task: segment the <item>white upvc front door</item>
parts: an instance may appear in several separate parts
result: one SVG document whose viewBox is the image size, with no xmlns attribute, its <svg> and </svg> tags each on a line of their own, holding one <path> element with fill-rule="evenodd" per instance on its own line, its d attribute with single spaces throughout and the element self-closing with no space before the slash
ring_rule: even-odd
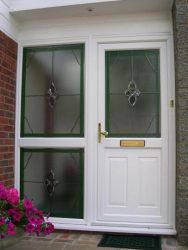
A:
<svg viewBox="0 0 188 250">
<path fill-rule="evenodd" d="M 44 127 L 49 134 L 50 127 L 46 126 L 43 118 L 47 117 L 45 108 L 43 117 L 38 105 L 36 109 L 33 108 L 37 101 L 31 102 L 29 98 L 41 98 L 41 94 L 36 97 L 31 93 L 24 95 L 28 100 L 23 111 L 32 106 L 33 113 L 27 112 L 31 121 L 30 126 L 34 120 L 35 127 L 30 132 L 30 127 L 21 110 L 21 72 L 18 86 L 17 125 L 16 159 L 17 165 L 24 169 L 21 174 L 18 166 L 16 172 L 16 182 L 18 187 L 24 184 L 27 190 L 37 196 L 35 200 L 41 202 L 41 193 L 36 190 L 37 185 L 32 184 L 34 188 L 30 189 L 32 178 L 42 176 L 42 183 L 37 184 L 44 187 L 37 190 L 43 190 L 45 185 L 53 174 L 49 175 L 45 183 L 46 173 L 42 175 L 39 168 L 54 165 L 53 171 L 58 184 L 52 192 L 62 203 L 58 206 L 50 202 L 46 205 L 53 206 L 54 210 L 51 219 L 57 229 L 86 230 L 116 232 L 159 233 L 175 233 L 174 224 L 175 171 L 174 154 L 175 150 L 174 125 L 174 109 L 170 108 L 170 100 L 174 98 L 174 92 L 173 69 L 170 63 L 171 54 L 170 43 L 167 37 L 157 39 L 153 38 L 146 41 L 140 38 L 139 42 L 134 38 L 130 39 L 118 37 L 109 39 L 94 37 L 84 40 L 70 40 L 66 45 L 63 39 L 60 46 L 62 55 L 69 52 L 72 63 L 67 60 L 61 60 L 68 67 L 54 68 L 59 73 L 61 81 L 55 81 L 56 90 L 61 90 L 61 84 L 66 89 L 58 96 L 54 109 L 59 108 L 53 128 L 58 132 L 64 130 L 64 135 L 56 136 L 38 137 L 38 132 L 35 137 L 33 132 Z M 42 43 L 24 45 L 32 59 L 40 58 L 41 49 L 51 59 L 43 61 L 49 66 L 53 64 L 60 66 L 58 55 L 59 47 L 49 44 L 49 48 L 39 47 Z M 62 213 L 66 203 L 58 194 L 64 191 L 65 181 L 71 179 L 74 174 L 81 179 L 79 189 L 75 185 L 74 193 L 76 202 L 72 202 L 73 208 L 68 208 Z M 71 82 L 63 81 L 62 75 L 67 75 L 79 85 L 73 93 Z M 81 48 L 81 64 L 78 55 L 72 51 L 72 45 Z M 64 102 L 62 106 L 60 101 L 66 94 L 72 98 L 69 103 Z M 80 107 L 74 100 L 79 92 L 82 99 Z M 101 126 L 100 142 L 97 142 L 97 124 Z M 32 88 L 35 92 L 40 85 L 34 81 L 28 82 L 37 85 Z M 74 121 L 71 128 L 71 115 L 75 115 L 76 127 Z M 30 50 L 39 51 L 39 55 L 33 56 Z M 82 112 L 82 118 L 79 122 L 76 114 Z M 20 129 L 25 125 L 25 131 L 20 137 Z M 45 97 L 48 92 L 44 91 L 45 101 L 48 105 L 49 99 Z M 52 89 L 53 85 L 47 81 L 47 87 Z M 76 71 L 78 75 L 73 74 L 73 68 L 80 69 Z M 71 131 L 70 138 L 65 135 L 67 131 Z M 25 120 L 25 124 L 20 124 L 20 120 Z M 20 70 L 22 67 L 22 59 L 20 59 Z M 29 171 L 35 167 L 38 171 Z M 81 214 L 72 214 L 79 210 Z M 69 185 L 72 189 L 74 180 Z M 38 70 L 35 66 L 31 72 Z M 79 125 L 82 131 L 78 133 Z M 65 123 L 67 116 L 69 122 Z M 71 66 L 71 70 L 65 70 Z M 105 137 L 105 131 L 109 132 Z M 63 124 L 68 124 L 64 128 Z"/>
<path fill-rule="evenodd" d="M 98 142 L 98 152 L 97 183 L 96 187 L 97 199 L 96 224 L 116 226 L 129 226 L 134 225 L 142 227 L 146 226 L 165 227 L 169 222 L 169 122 L 169 106 L 167 70 L 166 46 L 165 42 L 146 42 L 144 43 L 106 43 L 98 45 L 98 121 L 101 125 L 101 132 L 108 132 L 108 135 L 104 133 L 100 135 L 102 140 Z"/>
</svg>

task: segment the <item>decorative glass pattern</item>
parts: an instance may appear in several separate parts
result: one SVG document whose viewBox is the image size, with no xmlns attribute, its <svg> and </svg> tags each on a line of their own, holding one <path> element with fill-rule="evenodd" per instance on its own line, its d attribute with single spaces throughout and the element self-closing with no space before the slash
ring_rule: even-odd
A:
<svg viewBox="0 0 188 250">
<path fill-rule="evenodd" d="M 21 197 L 27 197 L 33 200 L 37 207 L 53 217 L 73 218 L 82 219 L 83 217 L 83 187 L 84 165 L 83 160 L 84 154 L 83 149 L 65 149 L 61 150 L 47 149 L 21 149 Z"/>
<path fill-rule="evenodd" d="M 141 50 L 127 51 L 123 50 L 121 51 L 106 51 L 106 129 L 109 133 L 108 137 L 160 137 L 160 78 L 159 55 L 159 50 Z"/>
<path fill-rule="evenodd" d="M 49 87 L 48 92 L 47 90 L 47 95 L 48 103 L 51 108 L 54 108 L 55 105 L 57 100 L 58 96 L 57 90 L 54 83 L 52 82 Z"/>
<path fill-rule="evenodd" d="M 131 80 L 126 91 L 125 90 L 125 94 L 128 98 L 128 101 L 131 106 L 133 107 L 137 102 L 137 97 L 139 97 L 141 93 L 140 92 L 138 88 L 137 87 L 136 82 L 135 84 L 134 80 Z"/>
<path fill-rule="evenodd" d="M 84 77 L 84 45 L 78 44 L 79 45 L 60 46 L 29 48 L 24 48 L 23 67 L 23 76 L 22 99 L 21 136 L 26 137 L 84 137 L 84 89 L 83 85 Z"/>
</svg>

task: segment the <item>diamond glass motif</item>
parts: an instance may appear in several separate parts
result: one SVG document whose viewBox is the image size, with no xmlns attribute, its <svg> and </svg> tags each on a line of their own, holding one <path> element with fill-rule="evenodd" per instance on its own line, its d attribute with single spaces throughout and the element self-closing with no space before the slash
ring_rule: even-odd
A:
<svg viewBox="0 0 188 250">
<path fill-rule="evenodd" d="M 47 192 L 49 196 L 52 196 L 55 190 L 55 188 L 59 183 L 59 182 L 55 180 L 55 175 L 53 171 L 51 169 L 49 173 L 50 174 L 48 174 L 46 179 L 44 183 L 46 187 Z"/>
<path fill-rule="evenodd" d="M 48 92 L 47 90 L 47 95 L 48 103 L 51 108 L 54 108 L 55 105 L 58 97 L 57 90 L 54 83 L 52 82 L 50 86 L 49 87 Z"/>
<path fill-rule="evenodd" d="M 131 80 L 126 91 L 125 90 L 125 94 L 128 98 L 128 101 L 129 103 L 132 107 L 136 105 L 135 104 L 137 103 L 137 97 L 139 97 L 141 93 L 139 89 L 138 89 L 136 84 L 134 80 Z"/>
</svg>

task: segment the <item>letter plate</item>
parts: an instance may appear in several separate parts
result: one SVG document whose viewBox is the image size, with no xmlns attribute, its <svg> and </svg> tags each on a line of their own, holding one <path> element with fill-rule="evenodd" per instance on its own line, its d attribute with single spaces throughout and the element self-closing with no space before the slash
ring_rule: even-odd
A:
<svg viewBox="0 0 188 250">
<path fill-rule="evenodd" d="M 145 140 L 120 140 L 120 146 L 123 147 L 145 147 Z"/>
</svg>

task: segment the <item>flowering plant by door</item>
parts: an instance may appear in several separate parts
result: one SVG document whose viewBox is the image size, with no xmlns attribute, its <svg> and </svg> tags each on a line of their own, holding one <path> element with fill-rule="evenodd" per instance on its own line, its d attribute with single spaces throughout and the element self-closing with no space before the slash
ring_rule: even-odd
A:
<svg viewBox="0 0 188 250">
<path fill-rule="evenodd" d="M 39 210 L 33 205 L 32 201 L 28 199 L 20 200 L 17 189 L 13 188 L 7 188 L 2 184 L 0 182 L 0 237 L 3 238 L 8 235 L 16 235 L 17 229 L 22 229 L 26 232 L 30 234 L 32 233 L 36 233 L 36 235 L 42 234 L 47 235 L 54 231 L 54 227 L 52 223 L 45 221 L 43 211 Z"/>
</svg>

